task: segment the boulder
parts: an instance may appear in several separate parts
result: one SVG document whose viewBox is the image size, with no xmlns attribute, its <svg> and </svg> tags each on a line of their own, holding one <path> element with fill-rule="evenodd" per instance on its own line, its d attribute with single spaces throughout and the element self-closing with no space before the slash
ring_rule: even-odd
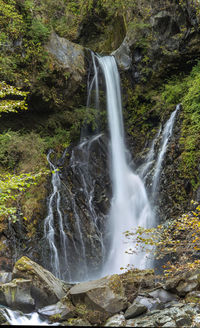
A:
<svg viewBox="0 0 200 328">
<path fill-rule="evenodd" d="M 180 281 L 176 288 L 178 295 L 183 296 L 184 296 L 188 293 L 197 289 L 198 289 L 199 285 L 199 273 L 197 274 L 193 274 L 185 279 L 184 281 Z"/>
<path fill-rule="evenodd" d="M 38 310 L 38 313 L 47 318 L 51 321 L 55 321 L 58 322 L 66 320 L 70 318 L 72 318 L 76 316 L 75 308 L 71 303 L 65 296 L 62 300 L 55 304 L 47 306 Z"/>
<path fill-rule="evenodd" d="M 72 302 L 75 306 L 78 304 L 85 304 L 89 309 L 98 311 L 110 314 L 108 315 L 118 313 L 123 310 L 127 308 L 127 301 L 124 295 L 124 289 L 120 279 L 118 275 L 113 275 L 111 276 L 107 276 L 100 279 L 87 282 L 80 283 L 70 289 L 69 294 L 70 299 L 71 298 Z"/>
<path fill-rule="evenodd" d="M 172 278 L 167 280 L 164 287 L 167 291 L 168 290 L 172 291 L 176 293 L 181 297 L 186 295 L 186 294 L 199 289 L 200 285 L 200 273 L 199 269 L 194 272 L 190 272 L 190 271 L 183 274 L 181 275 L 180 273 L 179 277 Z"/>
<path fill-rule="evenodd" d="M 8 283 L 0 285 L 0 303 L 11 308 L 25 312 L 29 312 L 33 310 L 35 307 L 35 302 L 31 295 L 31 284 L 32 284 L 31 280 L 18 278 L 19 279 L 15 279 Z"/>
<path fill-rule="evenodd" d="M 142 296 L 139 295 L 135 300 L 135 302 L 136 302 L 141 305 L 145 306 L 148 310 L 153 311 L 151 310 L 162 309 L 164 307 L 162 303 L 158 298 L 154 298 Z"/>
<path fill-rule="evenodd" d="M 107 327 L 125 327 L 126 325 L 126 321 L 124 315 L 121 314 L 117 314 L 109 318 L 106 322 L 104 326 Z"/>
<path fill-rule="evenodd" d="M 78 89 L 79 85 L 82 81 L 86 74 L 84 49 L 83 47 L 57 35 L 55 32 L 52 32 L 48 43 L 46 47 L 47 52 L 52 55 L 57 64 L 63 71 L 67 80 L 66 90 L 65 90 L 67 94 L 73 93 Z"/>
<path fill-rule="evenodd" d="M 35 301 L 37 309 L 49 305 L 57 303 L 62 297 L 64 297 L 67 291 L 63 282 L 58 279 L 50 272 L 42 267 L 38 264 L 26 257 L 23 257 L 17 261 L 14 267 L 13 272 L 13 277 L 27 279 L 31 280 L 32 287 L 31 288 L 31 294 Z"/>
<path fill-rule="evenodd" d="M 125 318 L 127 319 L 131 319 L 136 317 L 146 312 L 147 312 L 148 308 L 144 305 L 140 303 L 136 302 L 135 302 L 126 310 L 125 314 Z"/>
</svg>

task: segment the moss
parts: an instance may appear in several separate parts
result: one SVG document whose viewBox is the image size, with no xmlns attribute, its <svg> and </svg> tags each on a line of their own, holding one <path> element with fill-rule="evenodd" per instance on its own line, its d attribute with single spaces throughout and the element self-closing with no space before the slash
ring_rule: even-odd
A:
<svg viewBox="0 0 200 328">
<path fill-rule="evenodd" d="M 27 273 L 31 275 L 35 275 L 35 273 L 33 269 L 32 270 L 32 266 L 33 265 L 29 264 L 30 260 L 28 257 L 24 256 L 22 257 L 15 263 L 15 267 L 18 271 Z"/>
<path fill-rule="evenodd" d="M 51 322 L 59 322 L 59 321 L 61 318 L 61 314 L 55 314 L 51 316 L 49 317 L 51 318 L 49 318 Z"/>
</svg>

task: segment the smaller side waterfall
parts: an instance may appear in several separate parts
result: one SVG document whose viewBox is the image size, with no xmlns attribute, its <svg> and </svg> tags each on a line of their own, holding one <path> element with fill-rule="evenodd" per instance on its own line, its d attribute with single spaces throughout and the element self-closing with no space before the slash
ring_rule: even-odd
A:
<svg viewBox="0 0 200 328">
<path fill-rule="evenodd" d="M 72 152 L 70 160 L 70 167 L 73 173 L 73 176 L 79 178 L 79 185 L 82 185 L 81 190 L 78 191 L 84 196 L 84 201 L 87 205 L 87 214 L 89 218 L 90 222 L 90 228 L 91 232 L 90 239 L 87 238 L 87 243 L 85 242 L 84 231 L 85 229 L 77 211 L 79 207 L 76 200 L 74 196 L 72 201 L 73 207 L 73 212 L 75 216 L 76 220 L 77 233 L 79 236 L 79 241 L 81 245 L 79 252 L 79 257 L 81 253 L 82 263 L 82 271 L 84 268 L 84 280 L 89 278 L 94 277 L 91 273 L 92 264 L 86 253 L 86 243 L 87 245 L 87 253 L 89 246 L 90 250 L 89 252 L 91 257 L 97 260 L 97 258 L 99 257 L 101 263 L 101 267 L 105 259 L 105 249 L 103 231 L 104 224 L 102 222 L 105 218 L 103 214 L 97 211 L 95 207 L 95 202 L 96 194 L 95 196 L 96 181 L 91 174 L 90 160 L 91 153 L 91 147 L 100 140 L 103 134 L 99 134 L 87 139 L 83 140 Z M 97 249 L 98 251 L 98 256 L 97 255 Z M 99 271 L 100 269 L 96 270 Z"/>
<path fill-rule="evenodd" d="M 161 127 L 160 127 L 150 147 L 149 151 L 146 156 L 144 164 L 140 167 L 139 168 L 139 174 L 143 181 L 145 182 L 150 168 L 151 168 L 154 163 L 155 155 L 155 145 L 160 136 L 161 132 Z"/>
<path fill-rule="evenodd" d="M 70 274 L 69 266 L 68 262 L 67 243 L 68 245 L 67 235 L 65 234 L 63 216 L 61 210 L 60 203 L 61 199 L 60 190 L 61 181 L 59 176 L 59 172 L 50 159 L 50 155 L 54 151 L 50 150 L 47 156 L 47 159 L 49 163 L 50 167 L 52 171 L 52 179 L 51 181 L 53 189 L 48 202 L 48 212 L 47 216 L 44 221 L 44 233 L 45 237 L 48 242 L 50 251 L 50 266 L 51 270 L 56 277 L 63 279 L 66 277 L 66 272 Z M 55 227 L 57 223 L 59 227 L 59 236 L 56 236 L 56 229 Z M 55 215 L 54 206 L 57 214 L 58 222 L 55 222 Z M 59 238 L 59 242 L 60 246 L 58 251 L 57 242 L 58 244 L 57 238 Z"/>
<path fill-rule="evenodd" d="M 172 113 L 169 119 L 166 123 L 163 130 L 161 144 L 160 150 L 156 164 L 152 181 L 152 186 L 151 191 L 154 195 L 155 198 L 155 193 L 158 192 L 159 184 L 159 180 L 162 167 L 162 165 L 167 148 L 168 143 L 171 136 L 172 136 L 173 128 L 177 112 L 180 108 L 181 106 L 179 103 L 176 107 L 175 111 L 173 112 Z"/>
<path fill-rule="evenodd" d="M 82 140 L 77 146 L 70 150 L 71 155 L 69 159 L 63 154 L 62 159 L 58 161 L 59 165 L 64 165 L 65 169 L 57 170 L 57 165 L 52 163 L 51 156 L 53 151 L 51 149 L 47 156 L 52 174 L 52 178 L 51 182 L 52 188 L 52 192 L 48 200 L 48 214 L 44 221 L 44 239 L 48 246 L 49 252 L 44 249 L 44 259 L 46 258 L 45 266 L 58 278 L 71 282 L 83 281 L 99 277 L 102 265 L 105 259 L 105 244 L 104 231 L 107 213 L 106 202 L 107 197 L 101 188 L 100 181 L 106 177 L 103 165 L 99 168 L 99 164 L 105 159 L 104 139 L 101 133 L 90 138 Z"/>
</svg>

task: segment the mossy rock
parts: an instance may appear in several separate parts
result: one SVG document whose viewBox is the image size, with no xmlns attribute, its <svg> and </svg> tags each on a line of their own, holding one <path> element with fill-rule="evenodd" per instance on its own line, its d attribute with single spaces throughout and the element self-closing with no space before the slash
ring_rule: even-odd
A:
<svg viewBox="0 0 200 328">
<path fill-rule="evenodd" d="M 36 306 L 39 308 L 49 305 L 57 303 L 63 296 L 64 298 L 66 291 L 67 293 L 66 287 L 62 281 L 57 278 L 50 272 L 42 267 L 38 264 L 28 258 L 24 256 L 16 262 L 13 271 L 13 277 L 29 279 L 32 281 L 32 286 L 31 293 L 36 302 Z"/>
</svg>

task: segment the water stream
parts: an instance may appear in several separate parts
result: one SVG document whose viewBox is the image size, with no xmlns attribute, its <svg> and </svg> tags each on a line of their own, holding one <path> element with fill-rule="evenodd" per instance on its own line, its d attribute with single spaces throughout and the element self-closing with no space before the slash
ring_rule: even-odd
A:
<svg viewBox="0 0 200 328">
<path fill-rule="evenodd" d="M 151 192 L 152 192 L 154 196 L 155 198 L 155 193 L 158 192 L 159 186 L 159 180 L 161 172 L 163 162 L 167 148 L 168 143 L 172 135 L 174 123 L 175 121 L 176 115 L 181 106 L 179 103 L 176 107 L 176 108 L 172 113 L 169 119 L 166 123 L 163 130 L 161 144 L 160 149 L 156 163 L 154 170 L 154 175 L 153 175 Z"/>
<path fill-rule="evenodd" d="M 51 182 L 53 190 L 48 201 L 48 212 L 47 216 L 44 221 L 44 235 L 49 245 L 50 253 L 50 267 L 51 271 L 54 275 L 60 279 L 65 279 L 67 275 L 70 280 L 70 274 L 68 258 L 69 254 L 68 255 L 67 249 L 68 241 L 67 236 L 64 230 L 64 222 L 60 204 L 61 197 L 60 192 L 61 181 L 59 175 L 59 171 L 54 164 L 50 161 L 50 156 L 54 150 L 50 150 L 47 156 L 48 163 L 52 172 L 52 178 Z M 54 205 L 57 213 L 56 217 L 58 218 L 57 222 L 59 229 L 59 241 L 56 241 L 56 226 L 54 210 Z M 60 247 L 58 252 L 57 244 L 59 243 Z"/>
<path fill-rule="evenodd" d="M 108 225 L 108 229 L 110 233 L 111 244 L 107 261 L 103 269 L 104 274 L 120 273 L 120 267 L 125 267 L 132 264 L 138 268 L 145 268 L 146 265 L 145 254 L 130 254 L 129 249 L 134 247 L 131 241 L 127 240 L 124 235 L 125 230 L 131 231 L 139 225 L 145 228 L 153 226 L 154 222 L 153 214 L 151 208 L 144 185 L 140 177 L 133 172 L 128 165 L 126 155 L 126 148 L 124 140 L 124 133 L 122 113 L 122 106 L 119 74 L 114 56 L 106 56 L 104 57 L 97 57 L 105 79 L 107 99 L 107 105 L 108 119 L 111 142 L 111 176 L 113 195 L 110 212 Z"/>
<path fill-rule="evenodd" d="M 56 326 L 59 324 L 57 323 L 51 324 L 46 320 L 40 317 L 40 316 L 37 312 L 33 312 L 28 314 L 23 314 L 22 312 L 18 311 L 14 311 L 10 309 L 6 308 L 2 308 L 1 310 L 3 313 L 3 315 L 9 323 L 10 325 L 19 326 L 17 325 L 28 326 Z"/>
</svg>

